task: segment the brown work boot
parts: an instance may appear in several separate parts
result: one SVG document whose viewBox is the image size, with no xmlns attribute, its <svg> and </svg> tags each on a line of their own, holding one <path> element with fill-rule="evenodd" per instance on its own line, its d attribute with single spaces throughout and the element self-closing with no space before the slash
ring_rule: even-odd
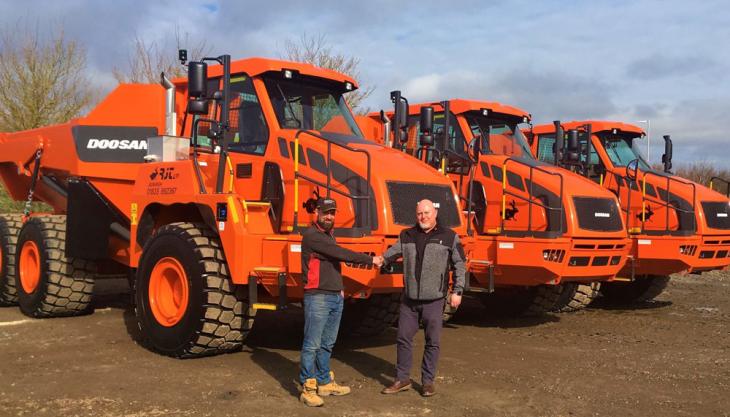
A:
<svg viewBox="0 0 730 417">
<path fill-rule="evenodd" d="M 393 394 L 410 389 L 412 385 L 411 379 L 405 381 L 401 381 L 395 380 L 393 384 L 389 387 L 385 388 L 380 392 L 383 394 Z"/>
<path fill-rule="evenodd" d="M 327 384 L 317 386 L 317 393 L 321 396 L 330 396 L 328 395 L 340 396 L 349 394 L 351 391 L 350 387 L 338 385 L 335 381 L 334 373 L 330 370 L 330 382 Z"/>
<path fill-rule="evenodd" d="M 435 395 L 436 393 L 435 387 L 433 383 L 429 383 L 431 384 L 423 384 L 422 389 L 421 395 L 424 397 L 429 397 Z"/>
<path fill-rule="evenodd" d="M 316 379 L 312 378 L 306 380 L 302 387 L 302 391 L 299 398 L 301 402 L 308 406 L 313 407 L 318 407 L 323 405 L 324 403 L 323 399 L 317 394 L 317 384 Z"/>
</svg>

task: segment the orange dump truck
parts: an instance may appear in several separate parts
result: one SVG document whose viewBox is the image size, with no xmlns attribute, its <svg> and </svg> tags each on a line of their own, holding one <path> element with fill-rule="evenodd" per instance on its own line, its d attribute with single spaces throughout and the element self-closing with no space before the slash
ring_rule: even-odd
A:
<svg viewBox="0 0 730 417">
<path fill-rule="evenodd" d="M 469 234 L 475 238 L 469 243 L 473 260 L 469 265 L 471 291 L 498 287 L 496 292 L 482 297 L 488 306 L 502 313 L 530 313 L 548 310 L 574 308 L 592 295 L 578 293 L 579 285 L 613 279 L 626 262 L 629 246 L 616 197 L 582 177 L 533 159 L 520 127 L 530 121 L 530 115 L 523 110 L 498 103 L 458 99 L 441 102 L 409 105 L 399 91 L 390 94 L 396 108 L 393 112 L 373 114 L 361 122 L 366 137 L 371 137 L 429 163 L 452 180 L 459 190 L 462 209 L 470 215 Z M 428 113 L 433 113 L 433 123 L 428 121 Z"/>
<path fill-rule="evenodd" d="M 670 273 L 697 272 L 724 268 L 730 265 L 730 205 L 727 197 L 704 186 L 671 174 L 671 140 L 667 135 L 664 159 L 666 172 L 656 171 L 649 166 L 636 150 L 636 141 L 645 135 L 638 126 L 617 122 L 588 120 L 535 126 L 531 134 L 532 149 L 539 160 L 569 167 L 618 196 L 631 240 L 631 257 L 619 275 L 627 280 L 603 286 L 602 291 L 606 298 L 622 302 L 649 300 L 659 294 L 667 285 Z M 556 146 L 557 136 L 563 136 L 563 141 Z"/>
<path fill-rule="evenodd" d="M 89 312 L 94 282 L 105 271 L 129 270 L 135 297 L 136 318 L 149 348 L 174 357 L 195 357 L 239 349 L 259 309 L 277 309 L 302 298 L 301 271 L 301 231 L 310 223 L 317 195 L 337 199 L 338 213 L 335 233 L 341 245 L 363 253 L 382 254 L 405 226 L 414 224 L 416 199 L 429 198 L 440 203 L 445 223 L 463 233 L 465 226 L 452 182 L 407 155 L 364 139 L 343 96 L 358 87 L 356 81 L 344 75 L 305 64 L 258 58 L 231 61 L 228 55 L 188 63 L 188 78 L 170 81 L 163 76 L 161 85 L 120 85 L 86 116 L 60 125 L 0 135 L 0 177 L 15 200 L 42 200 L 53 208 L 52 214 L 1 215 L 0 220 L 1 256 L 0 299 L 4 305 L 18 304 L 23 313 L 36 318 L 75 315 Z M 346 300 L 343 328 L 363 334 L 373 334 L 394 322 L 403 278 L 397 270 L 381 271 L 369 265 L 343 265 Z"/>
</svg>

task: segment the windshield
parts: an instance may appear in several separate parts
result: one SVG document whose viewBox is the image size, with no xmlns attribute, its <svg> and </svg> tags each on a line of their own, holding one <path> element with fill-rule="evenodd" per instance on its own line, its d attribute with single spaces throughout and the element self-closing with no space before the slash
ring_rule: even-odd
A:
<svg viewBox="0 0 730 417">
<path fill-rule="evenodd" d="M 323 82 L 312 78 L 300 77 L 295 81 L 275 76 L 269 76 L 265 78 L 265 83 L 270 100 L 274 108 L 281 129 L 303 129 L 362 137 L 362 134 L 355 121 L 342 93 L 333 88 L 332 83 Z"/>
<path fill-rule="evenodd" d="M 617 135 L 608 133 L 610 134 L 598 134 L 604 144 L 606 152 L 614 166 L 627 166 L 632 160 L 639 159 L 639 169 L 646 170 L 650 169 L 649 165 L 643 160 L 643 158 L 637 149 L 633 146 L 634 142 L 634 137 L 627 137 L 623 135 Z"/>
<path fill-rule="evenodd" d="M 525 123 L 517 123 L 518 118 L 509 117 L 513 120 L 507 120 L 495 117 L 487 117 L 478 112 L 469 112 L 465 116 L 473 135 L 482 139 L 482 154 L 492 154 L 512 156 L 529 159 L 534 159 L 531 153 L 526 139 L 521 130 L 530 126 Z"/>
</svg>

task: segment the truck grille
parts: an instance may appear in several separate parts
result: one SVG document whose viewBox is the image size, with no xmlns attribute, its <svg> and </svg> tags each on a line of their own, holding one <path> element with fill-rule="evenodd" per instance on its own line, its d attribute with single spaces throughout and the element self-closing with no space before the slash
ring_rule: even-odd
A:
<svg viewBox="0 0 730 417">
<path fill-rule="evenodd" d="M 706 221 L 708 227 L 717 229 L 730 230 L 730 204 L 727 202 L 703 202 L 701 203 Z"/>
<path fill-rule="evenodd" d="M 579 197 L 573 197 L 573 199 L 577 214 L 580 229 L 595 231 L 608 232 L 622 231 L 623 226 L 617 205 L 613 199 L 605 198 Z"/>
<path fill-rule="evenodd" d="M 406 182 L 387 182 L 387 186 L 390 199 L 394 222 L 397 224 L 411 226 L 416 223 L 416 203 L 424 199 L 428 199 L 439 205 L 438 212 L 438 220 L 441 225 L 448 227 L 461 226 L 461 221 L 458 208 L 452 190 L 449 186 Z"/>
</svg>

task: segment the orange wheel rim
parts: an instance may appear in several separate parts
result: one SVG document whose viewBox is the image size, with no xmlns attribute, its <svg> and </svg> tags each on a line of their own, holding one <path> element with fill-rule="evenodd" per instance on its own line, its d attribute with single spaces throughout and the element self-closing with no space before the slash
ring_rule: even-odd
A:
<svg viewBox="0 0 730 417">
<path fill-rule="evenodd" d="M 165 327 L 169 327 L 173 326 L 179 322 L 185 314 L 188 303 L 188 281 L 184 268 L 175 258 L 169 257 L 164 257 L 156 263 L 151 273 L 149 287 L 149 302 L 151 310 L 158 323 Z"/>
<path fill-rule="evenodd" d="M 33 293 L 36 289 L 40 280 L 41 268 L 40 253 L 35 242 L 31 241 L 26 241 L 22 247 L 19 262 L 19 273 L 20 281 L 24 291 L 28 294 Z"/>
</svg>

